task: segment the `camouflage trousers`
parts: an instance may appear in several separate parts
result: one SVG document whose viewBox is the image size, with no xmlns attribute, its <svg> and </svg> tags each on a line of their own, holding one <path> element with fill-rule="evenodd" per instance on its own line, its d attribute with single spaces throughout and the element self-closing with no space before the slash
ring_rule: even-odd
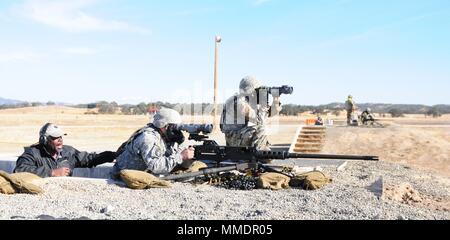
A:
<svg viewBox="0 0 450 240">
<path fill-rule="evenodd" d="M 350 111 L 347 110 L 347 124 L 350 125 L 351 123 L 352 117 L 352 113 L 354 112 Z"/>
<path fill-rule="evenodd" d="M 267 137 L 264 126 L 251 126 L 245 127 L 239 130 L 226 133 L 225 132 L 226 144 L 228 146 L 251 147 L 255 147 L 259 150 L 270 150 L 270 144 Z"/>
</svg>

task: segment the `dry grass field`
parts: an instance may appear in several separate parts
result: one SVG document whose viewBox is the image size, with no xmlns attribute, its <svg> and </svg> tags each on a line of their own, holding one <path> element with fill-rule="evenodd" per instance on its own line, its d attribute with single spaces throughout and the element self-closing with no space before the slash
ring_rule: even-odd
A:
<svg viewBox="0 0 450 240">
<path fill-rule="evenodd" d="M 379 120 L 387 125 L 387 128 L 360 128 L 340 126 L 344 123 L 343 114 L 339 117 L 333 116 L 327 116 L 335 121 L 335 125 L 327 130 L 326 143 L 323 150 L 325 153 L 379 155 L 382 160 L 403 164 L 413 167 L 433 171 L 443 176 L 450 177 L 450 115 L 446 115 L 436 119 L 426 117 L 422 115 L 408 115 L 403 118 L 384 118 Z M 149 122 L 149 116 L 102 115 L 86 114 L 87 110 L 60 106 L 42 107 L 0 110 L 0 156 L 17 156 L 23 151 L 23 147 L 35 143 L 38 138 L 38 132 L 41 126 L 47 122 L 52 122 L 61 126 L 68 135 L 65 138 L 65 144 L 71 145 L 81 150 L 91 151 L 114 150 L 136 130 Z M 273 120 L 268 130 L 270 139 L 273 144 L 289 144 L 293 139 L 298 126 L 304 123 L 305 119 L 313 116 L 304 115 L 297 117 L 282 117 Z M 213 122 L 211 118 L 184 116 L 184 122 L 206 123 Z M 217 134 L 210 136 L 220 143 L 224 142 L 222 134 Z"/>
</svg>

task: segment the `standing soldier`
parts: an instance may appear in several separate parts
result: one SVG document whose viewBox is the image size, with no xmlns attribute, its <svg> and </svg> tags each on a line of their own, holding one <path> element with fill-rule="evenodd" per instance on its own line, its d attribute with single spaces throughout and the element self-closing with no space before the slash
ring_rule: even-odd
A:
<svg viewBox="0 0 450 240">
<path fill-rule="evenodd" d="M 281 106 L 278 96 L 273 97 L 273 102 L 270 107 L 263 105 L 268 103 L 263 101 L 257 105 L 257 92 L 255 90 L 262 86 L 259 81 L 253 77 L 247 76 L 241 80 L 239 88 L 240 88 L 240 93 L 233 96 L 227 100 L 224 106 L 221 118 L 221 131 L 225 134 L 227 146 L 255 147 L 259 150 L 270 150 L 270 146 L 265 129 L 265 123 L 268 117 L 278 115 L 281 110 Z"/>
<path fill-rule="evenodd" d="M 353 100 L 351 95 L 349 95 L 347 101 L 346 100 L 345 105 L 347 113 L 347 124 L 350 125 L 351 125 L 352 121 L 352 116 L 353 114 L 356 109 L 356 105 L 354 101 Z"/>
</svg>

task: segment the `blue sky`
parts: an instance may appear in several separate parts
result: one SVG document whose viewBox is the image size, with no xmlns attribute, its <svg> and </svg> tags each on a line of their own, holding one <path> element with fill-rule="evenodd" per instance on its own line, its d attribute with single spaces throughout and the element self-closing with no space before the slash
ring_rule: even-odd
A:
<svg viewBox="0 0 450 240">
<path fill-rule="evenodd" d="M 433 104 L 450 104 L 450 1 L 446 0 L 258 0 L 199 0 L 195 1 L 89 0 L 0 0 L 0 97 L 31 101 L 55 101 L 73 103 L 84 103 L 102 100 L 132 103 L 155 101 L 188 102 L 211 102 L 213 93 L 214 35 L 224 38 L 219 48 L 219 84 L 221 101 L 236 92 L 241 78 L 249 74 L 258 77 L 265 85 L 276 86 L 286 84 L 294 86 L 294 94 L 283 98 L 283 103 L 308 104 L 321 104 L 343 100 L 351 93 L 357 102 Z"/>
</svg>

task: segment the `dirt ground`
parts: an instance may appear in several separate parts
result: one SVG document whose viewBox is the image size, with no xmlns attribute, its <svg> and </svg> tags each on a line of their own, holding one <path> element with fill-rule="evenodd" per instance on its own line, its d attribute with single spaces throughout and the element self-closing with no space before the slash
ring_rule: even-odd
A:
<svg viewBox="0 0 450 240">
<path fill-rule="evenodd" d="M 431 170 L 445 176 L 450 177 L 450 127 L 445 128 L 393 125 L 382 129 L 370 128 L 337 127 L 328 129 L 326 142 L 322 152 L 329 153 L 371 155 L 375 155 L 379 156 L 381 160 L 400 164 L 427 170 Z"/>
<path fill-rule="evenodd" d="M 442 176 L 450 177 L 450 115 L 445 115 L 436 119 L 426 117 L 422 115 L 408 115 L 403 118 L 392 119 L 387 117 L 379 120 L 388 126 L 384 128 L 360 128 L 340 126 L 344 123 L 343 117 L 324 116 L 325 123 L 328 119 L 334 120 L 334 126 L 328 128 L 323 153 L 347 154 L 378 155 L 381 160 L 403 164 L 411 167 L 434 171 Z M 59 106 L 42 107 L 0 110 L 0 156 L 16 156 L 22 153 L 23 147 L 37 142 L 40 127 L 47 122 L 52 122 L 61 126 L 68 135 L 64 139 L 66 144 L 71 145 L 81 150 L 92 151 L 114 150 L 136 130 L 149 122 L 150 116 L 101 115 L 85 114 L 88 110 Z M 314 116 L 303 115 L 298 117 L 283 117 L 272 119 L 271 124 L 268 128 L 269 138 L 273 144 L 291 144 L 297 129 L 306 119 Z M 207 123 L 213 122 L 211 118 L 184 116 L 184 122 Z M 223 134 L 212 134 L 212 138 L 223 144 Z"/>
</svg>

